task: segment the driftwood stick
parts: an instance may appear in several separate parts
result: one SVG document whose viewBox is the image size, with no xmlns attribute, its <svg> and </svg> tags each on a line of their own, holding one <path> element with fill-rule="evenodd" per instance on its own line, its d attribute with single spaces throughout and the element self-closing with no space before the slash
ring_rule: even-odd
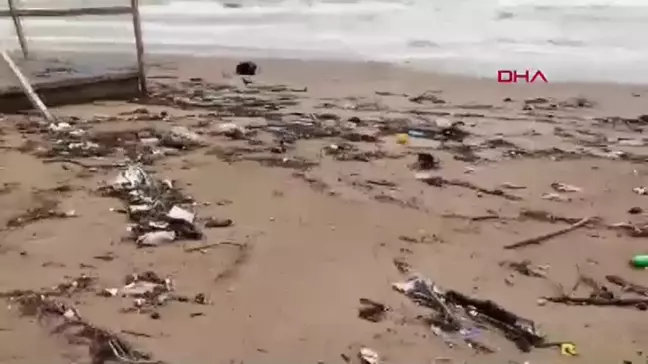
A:
<svg viewBox="0 0 648 364">
<path fill-rule="evenodd" d="M 243 247 L 246 245 L 244 244 L 226 241 L 222 241 L 224 242 L 210 243 L 206 244 L 202 244 L 198 246 L 190 247 L 184 249 L 185 252 L 192 252 L 199 251 L 216 247 L 222 245 L 230 245 L 234 246 Z"/>
<path fill-rule="evenodd" d="M 109 169 L 119 167 L 119 165 L 111 164 L 95 164 L 93 165 L 84 163 L 80 161 L 68 158 L 53 158 L 49 159 L 42 160 L 42 163 L 46 164 L 51 163 L 67 163 L 77 165 L 84 168 L 89 169 Z"/>
<path fill-rule="evenodd" d="M 21 50 L 25 59 L 28 58 L 29 53 L 28 48 L 27 42 L 25 36 L 20 17 L 16 13 L 17 8 L 16 8 L 14 0 L 8 0 L 9 11 L 11 15 L 15 28 Z"/>
<path fill-rule="evenodd" d="M 633 283 L 619 276 L 615 275 L 607 275 L 606 278 L 609 282 L 621 287 L 624 291 L 629 292 L 635 293 L 644 296 L 648 296 L 648 287 Z"/>
<path fill-rule="evenodd" d="M 568 304 L 569 305 L 581 305 L 604 306 L 617 306 L 621 307 L 626 306 L 633 306 L 641 304 L 648 305 L 648 298 L 618 298 L 608 299 L 600 297 L 577 297 L 559 296 L 557 297 L 545 297 L 545 299 L 551 302 Z"/>
<path fill-rule="evenodd" d="M 518 242 L 504 246 L 505 249 L 515 249 L 523 247 L 530 245 L 536 245 L 541 244 L 546 241 L 550 239 L 567 233 L 577 229 L 584 226 L 595 219 L 592 217 L 587 217 L 565 228 L 538 236 L 532 238 L 528 238 Z"/>
<path fill-rule="evenodd" d="M 10 68 L 18 80 L 22 88 L 26 95 L 29 99 L 33 106 L 40 111 L 40 112 L 45 118 L 50 123 L 55 121 L 55 119 L 49 111 L 45 105 L 36 93 L 28 80 L 20 70 L 11 58 L 6 51 L 2 51 L 2 56 L 7 64 Z"/>
</svg>

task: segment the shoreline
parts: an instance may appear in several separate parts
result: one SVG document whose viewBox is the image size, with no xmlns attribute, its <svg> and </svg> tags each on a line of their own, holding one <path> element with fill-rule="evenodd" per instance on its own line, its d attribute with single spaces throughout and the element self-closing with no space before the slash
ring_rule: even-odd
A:
<svg viewBox="0 0 648 364">
<path fill-rule="evenodd" d="M 490 76 L 483 76 L 478 72 L 465 70 L 453 70 L 443 64 L 452 64 L 452 61 L 424 61 L 414 60 L 393 62 L 365 59 L 360 56 L 354 55 L 347 56 L 319 54 L 306 51 L 297 56 L 281 56 L 287 51 L 280 51 L 275 55 L 267 56 L 268 51 L 258 50 L 224 50 L 225 55 L 218 55 L 210 53 L 198 54 L 166 52 L 145 53 L 145 62 L 184 61 L 193 59 L 232 60 L 258 60 L 258 62 L 277 62 L 325 64 L 330 66 L 355 64 L 360 65 L 383 65 L 424 74 L 434 75 L 441 78 L 455 78 L 459 80 L 473 80 L 479 82 L 489 82 L 496 83 L 496 75 Z M 527 87 L 546 87 L 552 85 L 564 86 L 577 88 L 598 87 L 629 87 L 635 89 L 648 89 L 648 81 L 634 83 L 590 80 L 566 80 L 552 81 L 551 74 L 547 75 L 548 83 L 537 82 L 532 84 L 504 85 L 500 86 Z M 69 50 L 35 50 L 36 53 L 46 56 L 69 55 L 81 56 L 90 58 L 99 56 L 120 57 L 134 57 L 134 46 L 132 51 L 96 51 L 88 52 Z M 14 54 L 19 54 L 19 50 L 13 49 Z"/>
</svg>

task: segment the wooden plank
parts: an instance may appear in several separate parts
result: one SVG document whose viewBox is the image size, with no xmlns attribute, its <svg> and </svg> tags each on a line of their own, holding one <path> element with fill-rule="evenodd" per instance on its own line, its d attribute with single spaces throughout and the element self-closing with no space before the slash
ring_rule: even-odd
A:
<svg viewBox="0 0 648 364">
<path fill-rule="evenodd" d="M 20 18 L 16 13 L 17 8 L 16 8 L 14 0 L 8 0 L 8 4 L 10 13 L 14 23 L 15 29 L 24 58 L 28 58 L 29 53 L 27 44 L 22 25 Z"/>
<path fill-rule="evenodd" d="M 142 36 L 141 25 L 141 20 L 139 10 L 139 0 L 131 0 L 131 5 L 135 38 L 137 57 L 138 68 L 140 87 L 140 91 L 142 94 L 142 96 L 146 96 L 148 93 L 146 81 L 145 67 L 144 62 L 144 48 Z"/>
<path fill-rule="evenodd" d="M 13 13 L 9 10 L 0 10 L 0 17 L 8 17 L 12 16 L 23 17 L 58 17 L 71 16 L 94 15 L 111 15 L 130 14 L 132 11 L 130 6 L 117 6 L 113 7 L 78 8 L 66 9 L 15 9 Z"/>
<path fill-rule="evenodd" d="M 54 122 L 55 120 L 53 116 L 33 89 L 30 84 L 26 77 L 25 77 L 6 51 L 2 51 L 2 56 L 7 64 L 11 69 L 14 74 L 18 80 L 26 95 L 35 108 L 39 110 L 43 115 L 48 122 Z"/>
</svg>

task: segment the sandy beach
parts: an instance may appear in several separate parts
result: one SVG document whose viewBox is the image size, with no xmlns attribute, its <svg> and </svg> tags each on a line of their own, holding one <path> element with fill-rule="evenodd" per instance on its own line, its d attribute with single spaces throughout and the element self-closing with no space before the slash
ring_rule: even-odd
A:
<svg viewBox="0 0 648 364">
<path fill-rule="evenodd" d="M 358 363 L 361 347 L 373 349 L 384 363 L 644 363 L 648 358 L 648 329 L 645 323 L 648 294 L 646 271 L 633 269 L 627 263 L 633 256 L 647 253 L 646 200 L 648 146 L 643 131 L 648 123 L 648 87 L 601 84 L 502 85 L 493 80 L 424 73 L 385 64 L 258 59 L 259 74 L 244 79 L 233 72 L 239 60 L 210 58 L 151 58 L 149 102 L 99 102 L 51 109 L 61 122 L 50 126 L 38 115 L 3 115 L 0 129 L 0 287 L 7 308 L 0 311 L 0 363 L 90 363 L 99 349 L 74 328 L 52 332 L 61 315 L 41 308 L 24 316 L 25 297 L 42 294 L 79 310 L 73 316 L 114 333 L 151 357 L 140 363 Z M 191 198 L 173 204 L 196 214 L 195 226 L 203 237 L 181 236 L 149 247 L 129 239 L 129 204 L 105 192 L 129 160 L 139 162 L 152 179 L 173 180 L 172 186 Z M 496 329 L 489 316 L 458 301 L 464 295 L 472 299 L 489 300 L 521 318 L 533 321 L 542 340 L 523 351 L 502 332 L 521 333 L 519 328 Z M 427 278 L 442 290 L 447 313 L 420 305 L 392 286 L 415 275 Z M 163 279 L 136 299 L 124 279 L 150 271 Z M 512 250 L 505 246 L 579 224 L 571 230 Z M 454 317 L 462 330 L 440 330 L 438 323 Z M 470 312 L 486 321 L 470 323 Z M 646 300 L 621 307 L 627 299 Z M 581 299 L 582 305 L 564 304 L 571 299 Z M 371 309 L 360 311 L 362 298 Z M 577 355 L 566 344 L 575 344 Z"/>
</svg>

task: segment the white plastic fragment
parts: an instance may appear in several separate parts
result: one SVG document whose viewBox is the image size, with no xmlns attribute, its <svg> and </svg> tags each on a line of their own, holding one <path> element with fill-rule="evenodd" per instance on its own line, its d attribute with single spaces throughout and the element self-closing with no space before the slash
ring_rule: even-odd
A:
<svg viewBox="0 0 648 364">
<path fill-rule="evenodd" d="M 174 220 L 180 220 L 188 222 L 189 224 L 193 224 L 193 223 L 195 219 L 195 214 L 179 207 L 177 206 L 173 206 L 169 212 L 167 213 L 167 217 Z"/>
<path fill-rule="evenodd" d="M 646 187 L 636 187 L 632 189 L 633 191 L 634 192 L 639 195 L 648 195 L 648 188 Z"/>
<path fill-rule="evenodd" d="M 378 364 L 380 361 L 379 354 L 370 348 L 364 347 L 360 349 L 360 353 L 359 354 L 364 363 L 369 364 Z"/>
<path fill-rule="evenodd" d="M 116 190 L 134 190 L 140 188 L 145 188 L 152 187 L 154 183 L 153 180 L 144 169 L 139 166 L 135 165 L 129 165 L 126 169 L 121 171 L 111 184 L 112 187 Z"/>
<path fill-rule="evenodd" d="M 140 246 L 157 246 L 174 241 L 176 237 L 176 233 L 173 231 L 155 231 L 153 232 L 149 232 L 140 236 L 137 240 L 137 244 Z"/>
<path fill-rule="evenodd" d="M 145 281 L 137 281 L 129 284 L 123 287 L 120 293 L 125 296 L 129 296 L 136 297 L 143 296 L 147 294 L 153 293 L 160 285 L 156 283 Z"/>
<path fill-rule="evenodd" d="M 555 190 L 559 192 L 580 192 L 583 190 L 580 187 L 560 182 L 555 182 L 551 184 L 551 187 Z"/>
</svg>

